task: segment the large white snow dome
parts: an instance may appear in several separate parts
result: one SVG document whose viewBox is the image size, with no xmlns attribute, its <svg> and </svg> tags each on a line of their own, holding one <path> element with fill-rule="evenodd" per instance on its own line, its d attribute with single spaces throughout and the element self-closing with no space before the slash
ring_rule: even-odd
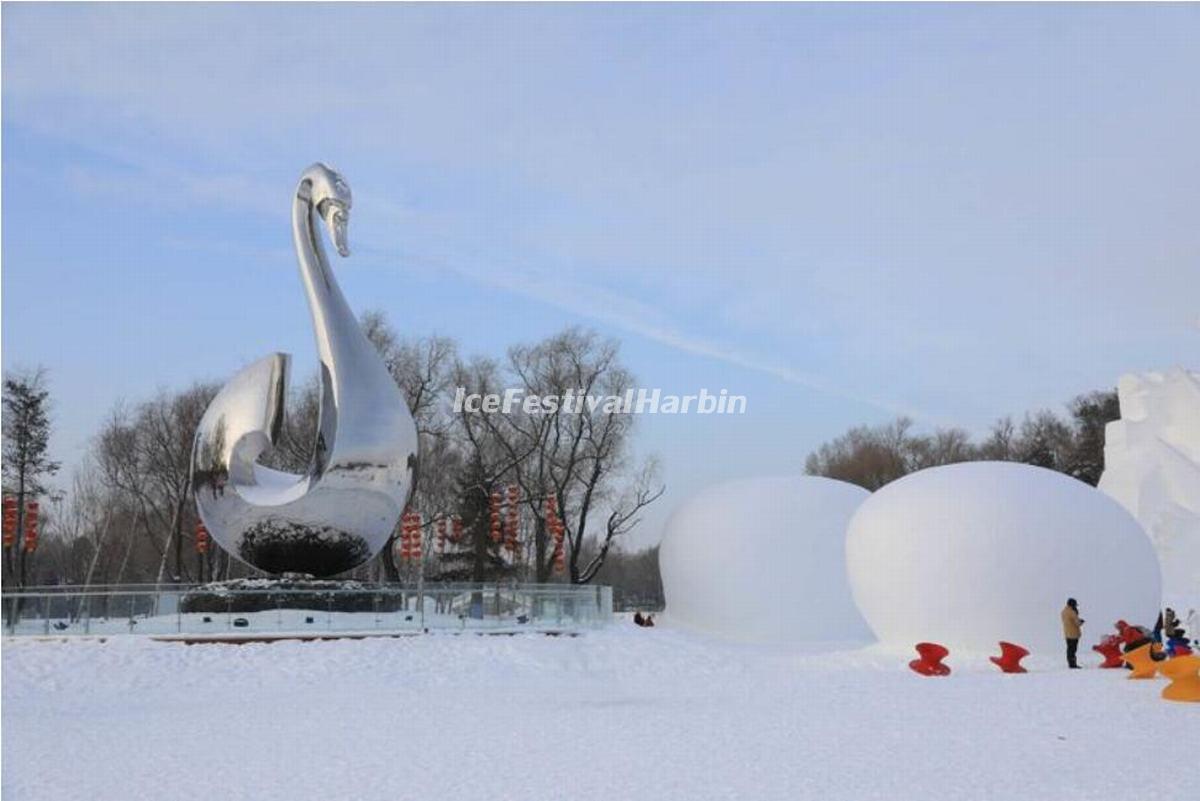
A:
<svg viewBox="0 0 1200 801">
<path fill-rule="evenodd" d="M 751 478 L 722 484 L 703 491 L 678 507 L 665 527 L 659 555 L 668 621 L 736 640 L 763 643 L 870 640 L 870 632 L 854 604 L 845 575 L 845 526 L 860 503 L 870 495 L 866 490 L 844 482 L 812 476 Z"/>
<path fill-rule="evenodd" d="M 1077 598 L 1085 624 L 1082 646 L 1096 643 L 1118 619 L 1152 626 L 1160 603 L 1161 582 L 1158 562 L 1150 541 L 1134 518 L 1109 496 L 1077 480 L 1046 469 L 1016 463 L 976 462 L 930 468 L 899 479 L 875 492 L 852 517 L 847 534 L 847 568 L 856 603 L 880 641 L 900 646 L 931 640 L 952 647 L 995 650 L 998 640 L 1013 641 L 1036 652 L 1063 649 L 1060 612 L 1068 597 Z"/>
</svg>

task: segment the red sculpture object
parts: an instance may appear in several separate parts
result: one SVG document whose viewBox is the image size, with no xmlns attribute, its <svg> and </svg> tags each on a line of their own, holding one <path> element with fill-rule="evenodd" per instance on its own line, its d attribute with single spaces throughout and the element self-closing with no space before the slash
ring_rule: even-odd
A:
<svg viewBox="0 0 1200 801">
<path fill-rule="evenodd" d="M 1103 638 L 1099 644 L 1094 645 L 1092 649 L 1104 657 L 1104 661 L 1100 665 L 1101 668 L 1120 668 L 1124 665 L 1121 656 L 1121 648 L 1122 638 L 1115 635 L 1110 635 Z"/>
<path fill-rule="evenodd" d="M 1005 673 L 1026 673 L 1027 671 L 1020 663 L 1021 659 L 1029 655 L 1029 651 L 1020 645 L 1000 640 L 1001 655 L 990 657 L 990 661 L 994 663 Z"/>
<path fill-rule="evenodd" d="M 935 643 L 922 642 L 914 646 L 921 658 L 909 662 L 909 667 L 914 671 L 926 676 L 945 676 L 951 674 L 951 668 L 940 661 L 949 655 L 949 650 L 943 646 Z"/>
</svg>

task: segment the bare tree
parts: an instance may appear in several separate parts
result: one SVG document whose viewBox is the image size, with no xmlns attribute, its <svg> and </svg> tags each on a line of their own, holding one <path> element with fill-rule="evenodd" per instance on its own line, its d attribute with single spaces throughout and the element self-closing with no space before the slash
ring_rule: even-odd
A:
<svg viewBox="0 0 1200 801">
<path fill-rule="evenodd" d="M 986 460 L 1001 461 L 1014 461 L 1016 444 L 1016 428 L 1011 417 L 1006 416 L 996 421 L 993 425 L 989 435 L 979 448 L 979 457 Z"/>
<path fill-rule="evenodd" d="M 98 438 L 95 455 L 101 479 L 110 492 L 133 503 L 146 536 L 159 557 L 154 581 L 161 582 L 167 575 L 168 565 L 173 561 L 171 576 L 176 582 L 192 580 L 192 573 L 183 557 L 184 531 L 190 531 L 196 518 L 190 492 L 190 464 L 192 443 L 198 422 L 217 391 L 216 384 L 198 383 L 183 391 L 175 393 L 162 392 L 131 410 L 118 406 Z"/>
<path fill-rule="evenodd" d="M 516 451 L 514 444 L 503 439 L 503 429 L 487 418 L 464 407 L 458 411 L 453 438 L 453 449 L 461 453 L 461 468 L 454 475 L 452 506 L 463 521 L 465 541 L 441 558 L 438 576 L 443 579 L 478 582 L 509 576 L 515 572 L 505 559 L 499 544 L 491 540 L 489 528 L 490 496 L 501 490 L 521 459 L 529 456 L 533 450 Z M 478 357 L 455 364 L 453 383 L 467 393 L 483 395 L 501 393 L 503 380 L 495 360 Z"/>
<path fill-rule="evenodd" d="M 853 428 L 845 434 L 823 445 L 807 458 L 806 472 L 853 483 L 873 491 L 910 472 L 911 435 L 912 421 L 904 416 L 886 425 L 874 428 L 865 426 Z"/>
<path fill-rule="evenodd" d="M 534 545 L 531 556 L 535 581 L 549 581 L 554 569 L 554 548 L 545 513 L 545 499 L 553 498 L 565 528 L 565 559 L 570 582 L 583 583 L 593 580 L 614 541 L 637 523 L 641 510 L 661 496 L 664 488 L 658 483 L 655 462 L 630 470 L 630 446 L 634 417 L 611 404 L 560 403 L 553 408 L 522 402 L 500 413 L 465 409 L 458 417 L 468 440 L 477 450 L 486 444 L 498 454 L 477 454 L 493 475 L 519 485 L 533 525 Z M 504 378 L 525 397 L 618 398 L 633 388 L 633 377 L 619 362 L 617 344 L 573 327 L 534 345 L 510 347 Z M 584 561 L 583 544 L 591 536 L 597 515 L 602 520 L 597 552 Z M 489 382 L 478 381 L 469 390 L 502 393 L 500 372 L 493 369 Z"/>
</svg>

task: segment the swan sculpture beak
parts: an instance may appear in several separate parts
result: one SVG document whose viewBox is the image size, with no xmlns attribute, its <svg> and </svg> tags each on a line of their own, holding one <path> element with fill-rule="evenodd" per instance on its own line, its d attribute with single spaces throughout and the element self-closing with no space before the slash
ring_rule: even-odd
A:
<svg viewBox="0 0 1200 801">
<path fill-rule="evenodd" d="M 336 201 L 327 200 L 320 210 L 327 227 L 330 239 L 341 257 L 347 257 L 351 254 L 348 242 L 348 210 Z"/>
</svg>

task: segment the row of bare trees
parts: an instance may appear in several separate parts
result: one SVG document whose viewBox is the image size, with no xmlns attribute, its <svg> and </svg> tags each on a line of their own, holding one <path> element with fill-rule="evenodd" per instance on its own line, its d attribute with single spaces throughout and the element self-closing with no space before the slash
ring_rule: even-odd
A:
<svg viewBox="0 0 1200 801">
<path fill-rule="evenodd" d="M 1120 410 L 1116 390 L 1108 390 L 1078 396 L 1068 404 L 1065 418 L 1047 409 L 1029 414 L 1017 425 L 1009 416 L 998 420 L 985 438 L 976 443 L 965 430 L 958 428 L 940 428 L 928 434 L 916 433 L 912 420 L 902 417 L 884 425 L 855 427 L 837 438 L 820 446 L 806 460 L 806 472 L 847 481 L 873 491 L 898 478 L 924 468 L 959 462 L 988 460 L 1023 462 L 1062 472 L 1094 486 L 1098 483 L 1104 467 L 1104 430 L 1107 423 L 1119 418 Z"/>
<path fill-rule="evenodd" d="M 618 395 L 633 386 L 633 378 L 620 361 L 617 344 L 574 327 L 534 344 L 512 346 L 503 358 L 462 358 L 454 340 L 436 336 L 410 340 L 399 337 L 381 312 L 364 314 L 362 325 L 406 397 L 418 428 L 421 454 L 417 485 L 410 507 L 423 515 L 425 548 L 420 563 L 398 563 L 390 543 L 377 558 L 353 572 L 356 578 L 394 581 L 422 574 L 431 579 L 483 581 L 508 576 L 542 582 L 560 579 L 582 584 L 594 579 L 623 536 L 638 523 L 641 511 L 663 493 L 654 459 L 637 462 L 633 451 L 634 416 L 597 408 L 529 412 L 520 404 L 506 413 L 454 408 L 455 391 L 503 394 L 508 387 L 541 396 L 573 393 Z M 196 515 L 188 481 L 193 432 L 220 383 L 203 382 L 114 408 L 95 437 L 85 462 L 76 469 L 70 488 L 55 497 L 47 516 L 48 532 L 28 582 L 81 584 L 210 581 L 253 575 L 250 569 L 217 547 L 197 554 L 194 538 Z M 307 466 L 315 436 L 320 390 L 315 376 L 292 389 L 286 424 L 269 463 L 282 469 L 301 470 Z M 521 489 L 521 547 L 507 552 L 490 538 L 488 498 L 514 485 Z M 564 570 L 555 571 L 553 534 L 546 518 L 547 499 L 553 499 L 564 529 Z M 435 533 L 458 517 L 466 536 L 449 546 Z M 6 460 L 5 491 L 12 486 Z"/>
</svg>

